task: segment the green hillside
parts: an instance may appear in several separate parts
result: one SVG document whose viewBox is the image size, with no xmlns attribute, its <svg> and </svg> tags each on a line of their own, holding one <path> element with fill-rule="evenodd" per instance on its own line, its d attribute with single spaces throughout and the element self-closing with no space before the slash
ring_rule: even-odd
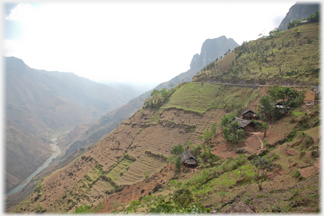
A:
<svg viewBox="0 0 324 216">
<path fill-rule="evenodd" d="M 319 85 L 320 58 L 319 53 L 320 46 L 319 23 L 311 23 L 292 28 L 286 31 L 276 32 L 271 36 L 244 43 L 226 56 L 215 63 L 211 63 L 206 69 L 193 77 L 193 81 L 197 82 L 202 81 L 206 81 L 226 83 L 227 82 L 233 83 L 260 84 L 279 84 L 286 85 L 290 84 L 301 85 Z"/>
</svg>

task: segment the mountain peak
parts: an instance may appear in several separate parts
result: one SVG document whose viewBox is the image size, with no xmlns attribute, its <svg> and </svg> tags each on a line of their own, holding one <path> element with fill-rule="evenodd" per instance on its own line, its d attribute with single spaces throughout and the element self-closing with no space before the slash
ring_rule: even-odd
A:
<svg viewBox="0 0 324 216">
<path fill-rule="evenodd" d="M 201 53 L 199 54 L 195 54 L 192 59 L 190 66 L 191 69 L 199 69 L 209 64 L 210 62 L 215 61 L 216 58 L 219 58 L 224 55 L 225 52 L 229 49 L 233 50 L 235 47 L 240 46 L 231 38 L 227 39 L 227 37 L 223 35 L 217 38 L 211 39 L 206 39 L 203 44 L 201 49 Z"/>
</svg>

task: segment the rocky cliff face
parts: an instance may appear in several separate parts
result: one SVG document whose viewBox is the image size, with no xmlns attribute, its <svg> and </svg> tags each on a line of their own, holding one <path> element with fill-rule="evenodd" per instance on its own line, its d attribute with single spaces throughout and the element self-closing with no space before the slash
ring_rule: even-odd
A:
<svg viewBox="0 0 324 216">
<path fill-rule="evenodd" d="M 224 56 L 224 53 L 228 51 L 228 49 L 233 50 L 235 47 L 240 46 L 231 38 L 227 39 L 225 36 L 221 36 L 221 37 L 210 39 L 205 40 L 205 41 L 202 46 L 200 55 L 196 54 L 194 55 L 190 65 L 191 69 L 199 69 L 209 64 L 210 62 L 215 61 L 216 58 L 220 58 L 220 56 Z"/>
<path fill-rule="evenodd" d="M 320 5 L 317 3 L 297 3 L 291 7 L 286 15 L 286 16 L 282 21 L 278 28 L 282 30 L 287 30 L 287 24 L 292 21 L 298 19 L 307 18 L 318 10 L 320 10 Z"/>
</svg>

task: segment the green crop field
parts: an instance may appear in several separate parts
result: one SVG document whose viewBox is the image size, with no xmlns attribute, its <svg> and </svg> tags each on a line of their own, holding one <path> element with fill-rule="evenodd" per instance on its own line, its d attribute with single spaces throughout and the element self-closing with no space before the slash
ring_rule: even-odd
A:
<svg viewBox="0 0 324 216">
<path fill-rule="evenodd" d="M 193 82 L 185 84 L 172 94 L 168 102 L 161 107 L 162 109 L 173 108 L 178 108 L 192 111 L 197 112 L 201 114 L 206 112 L 208 109 L 215 108 L 228 110 L 233 111 L 243 111 L 253 101 L 261 94 L 260 89 L 243 88 L 230 86 L 220 84 L 202 83 L 198 83 Z"/>
<path fill-rule="evenodd" d="M 131 164 L 135 162 L 134 161 L 126 159 L 125 157 L 121 162 L 108 173 L 107 176 L 108 177 L 112 179 L 114 181 L 118 180 L 123 174 L 124 173 L 126 172 L 128 167 L 130 167 Z"/>
</svg>

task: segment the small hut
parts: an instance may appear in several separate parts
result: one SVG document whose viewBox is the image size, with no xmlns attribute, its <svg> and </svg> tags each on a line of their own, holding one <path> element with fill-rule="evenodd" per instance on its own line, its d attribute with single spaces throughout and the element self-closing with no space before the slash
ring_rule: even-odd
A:
<svg viewBox="0 0 324 216">
<path fill-rule="evenodd" d="M 242 119 L 235 117 L 235 118 L 234 122 L 235 120 L 238 124 L 239 128 L 243 129 L 245 133 L 248 132 L 253 132 L 256 125 L 251 121 Z"/>
<path fill-rule="evenodd" d="M 183 163 L 185 167 L 191 168 L 195 168 L 198 164 L 198 161 L 197 160 L 192 154 L 189 150 L 187 150 L 180 155 L 181 161 L 181 163 Z"/>
<path fill-rule="evenodd" d="M 242 113 L 242 118 L 246 120 L 250 120 L 253 119 L 257 120 L 258 118 L 258 117 L 257 113 L 250 109 L 246 110 Z"/>
</svg>

